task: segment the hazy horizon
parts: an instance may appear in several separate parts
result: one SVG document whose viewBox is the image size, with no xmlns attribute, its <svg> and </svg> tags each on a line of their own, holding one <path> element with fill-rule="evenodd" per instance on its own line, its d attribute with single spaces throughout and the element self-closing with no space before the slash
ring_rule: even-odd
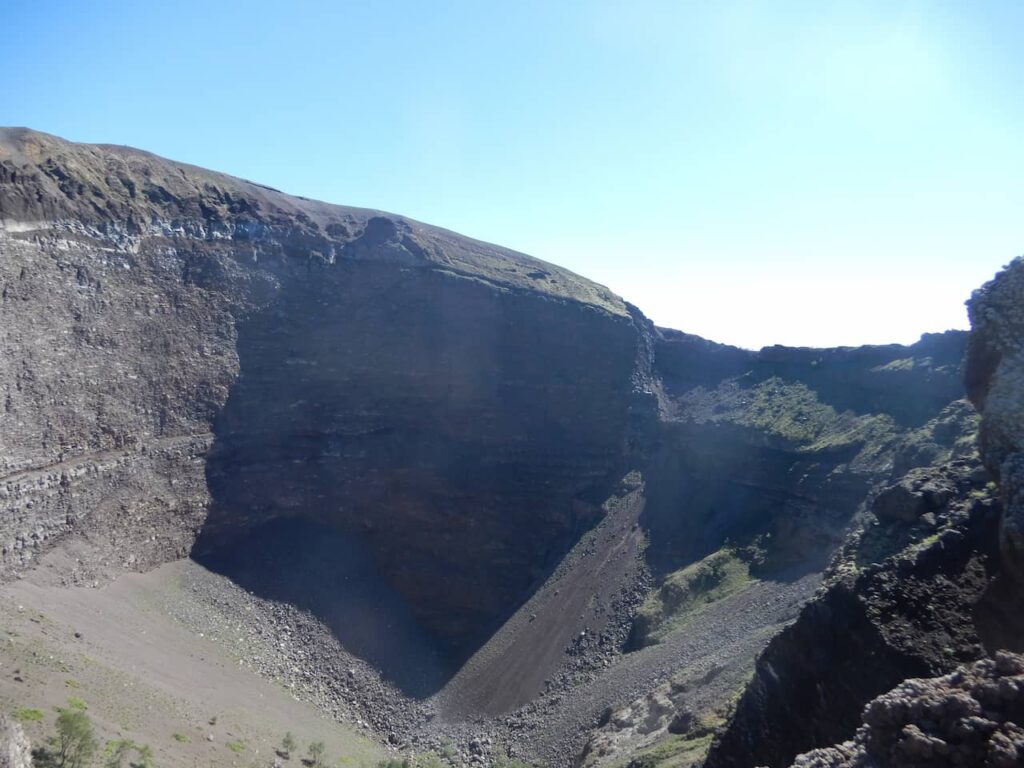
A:
<svg viewBox="0 0 1024 768">
<path fill-rule="evenodd" d="M 115 2 L 56 2 L 44 8 L 17 0 L 0 13 L 19 33 L 0 54 L 8 74 L 0 88 L 0 125 L 24 125 L 75 141 L 125 144 L 328 202 L 388 210 L 553 261 L 613 289 L 660 324 L 750 349 L 772 344 L 826 346 L 915 341 L 922 333 L 967 327 L 964 299 L 1024 248 L 1019 218 L 1024 191 L 1024 56 L 1017 43 L 1024 7 L 1009 1 L 968 8 L 956 3 L 841 3 L 827 8 L 801 1 L 768 10 L 753 2 L 710 4 L 574 2 L 487 8 L 471 3 L 301 3 L 286 9 L 265 1 L 214 7 L 189 0 L 172 9 Z"/>
</svg>

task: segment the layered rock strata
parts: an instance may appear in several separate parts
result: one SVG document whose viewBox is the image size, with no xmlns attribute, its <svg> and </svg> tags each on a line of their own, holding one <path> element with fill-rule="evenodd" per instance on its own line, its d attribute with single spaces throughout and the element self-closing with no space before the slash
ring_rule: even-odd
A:
<svg viewBox="0 0 1024 768">
<path fill-rule="evenodd" d="M 797 622 L 770 642 L 728 725 L 710 751 L 707 767 L 791 764 L 798 753 L 851 739 L 866 703 L 908 678 L 952 673 L 956 665 L 1004 650 L 1024 651 L 1024 603 L 1021 598 L 1019 544 L 1020 488 L 1017 478 L 1024 394 L 1018 374 L 1024 330 L 1020 317 L 1024 264 L 1019 258 L 972 296 L 969 306 L 972 328 L 963 375 L 970 397 L 982 417 L 979 437 L 980 463 L 964 459 L 926 470 L 914 470 L 873 499 L 872 515 L 838 554 L 827 587 L 805 608 Z M 805 759 L 800 764 L 827 765 L 832 760 L 852 760 L 851 765 L 887 765 L 899 756 L 891 750 L 865 756 L 850 744 Z M 907 765 L 945 765 L 955 752 L 942 756 L 917 754 Z"/>
<path fill-rule="evenodd" d="M 634 471 L 644 480 L 636 545 L 658 578 L 729 544 L 748 553 L 754 575 L 766 578 L 797 566 L 818 570 L 871 490 L 910 469 L 963 455 L 972 418 L 959 400 L 963 333 L 930 334 L 916 344 L 825 350 L 770 348 L 750 353 L 658 327 L 607 289 L 553 265 L 392 214 L 320 203 L 122 147 L 80 145 L 22 129 L 3 129 L 0 143 L 0 580 L 33 570 L 58 583 L 92 584 L 189 554 L 262 593 L 273 589 L 250 556 L 274 550 L 276 573 L 294 576 L 296 598 L 316 592 L 321 619 L 340 615 L 330 596 L 346 594 L 356 564 L 370 594 L 381 595 L 453 669 L 523 605 L 604 512 L 621 478 Z M 608 588 L 633 594 L 645 568 L 629 568 L 631 584 Z M 301 532 L 327 530 L 312 543 Z"/>
</svg>

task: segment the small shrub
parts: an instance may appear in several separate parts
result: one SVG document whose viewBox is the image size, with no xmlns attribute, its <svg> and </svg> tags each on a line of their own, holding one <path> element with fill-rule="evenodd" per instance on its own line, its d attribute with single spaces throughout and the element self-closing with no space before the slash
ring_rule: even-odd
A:
<svg viewBox="0 0 1024 768">
<path fill-rule="evenodd" d="M 35 722 L 43 720 L 44 716 L 44 712 L 42 710 L 34 708 L 21 708 L 13 711 L 13 717 L 22 722 Z"/>
<path fill-rule="evenodd" d="M 308 749 L 309 756 L 314 766 L 321 766 L 326 752 L 325 744 L 321 741 L 316 741 L 309 744 Z"/>
<path fill-rule="evenodd" d="M 239 741 L 234 741 L 230 742 L 227 742 L 226 745 L 228 749 L 235 753 L 240 753 L 245 750 L 245 746 L 243 742 Z"/>
<path fill-rule="evenodd" d="M 153 751 L 149 745 L 135 745 L 135 748 L 138 755 L 138 759 L 132 763 L 132 768 L 152 768 L 153 762 Z"/>
<path fill-rule="evenodd" d="M 290 759 L 290 754 L 299 746 L 293 734 L 289 730 L 284 736 L 282 740 L 282 752 L 286 759 Z"/>
<path fill-rule="evenodd" d="M 129 754 L 135 746 L 131 740 L 119 739 L 106 742 L 104 749 L 104 768 L 123 768 Z"/>
<path fill-rule="evenodd" d="M 172 736 L 174 740 L 180 743 L 187 743 L 190 741 L 189 737 L 184 734 L 175 732 Z"/>
<path fill-rule="evenodd" d="M 67 699 L 69 709 L 71 709 L 85 712 L 88 708 L 86 703 L 83 699 L 73 696 Z"/>
<path fill-rule="evenodd" d="M 130 768 L 152 768 L 153 762 L 153 751 L 148 745 L 140 745 L 129 739 L 118 739 L 109 741 L 105 745 L 103 754 L 104 758 L 103 764 L 104 768 L 124 768 L 126 760 Z M 128 760 L 133 751 L 138 755 L 135 760 Z"/>
<path fill-rule="evenodd" d="M 57 734 L 49 740 L 49 748 L 38 749 L 34 752 L 35 764 L 43 768 L 83 768 L 90 763 L 98 747 L 92 724 L 88 716 L 81 709 L 60 709 L 56 722 Z"/>
</svg>

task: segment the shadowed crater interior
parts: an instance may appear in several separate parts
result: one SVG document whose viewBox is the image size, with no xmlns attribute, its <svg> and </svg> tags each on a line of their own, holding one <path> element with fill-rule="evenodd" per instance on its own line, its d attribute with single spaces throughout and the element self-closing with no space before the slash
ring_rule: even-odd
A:
<svg viewBox="0 0 1024 768">
<path fill-rule="evenodd" d="M 205 474 L 214 503 L 192 555 L 260 594 L 306 607 L 333 627 L 340 639 L 410 693 L 426 695 L 493 633 L 595 520 L 624 448 L 637 334 L 630 320 L 532 293 L 506 291 L 432 271 L 344 261 L 334 265 L 280 265 L 275 301 L 238 326 L 239 374 L 217 423 Z"/>
</svg>

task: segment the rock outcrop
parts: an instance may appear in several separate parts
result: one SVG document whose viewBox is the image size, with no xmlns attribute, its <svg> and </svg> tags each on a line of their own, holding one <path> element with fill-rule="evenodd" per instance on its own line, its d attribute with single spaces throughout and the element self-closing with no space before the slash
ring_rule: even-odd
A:
<svg viewBox="0 0 1024 768">
<path fill-rule="evenodd" d="M 876 496 L 872 516 L 838 557 L 825 589 L 806 606 L 795 623 L 773 638 L 759 659 L 754 676 L 738 702 L 732 719 L 709 753 L 708 767 L 787 766 L 799 752 L 848 739 L 856 728 L 864 704 L 907 678 L 949 673 L 958 664 L 984 656 L 983 630 L 975 617 L 998 571 L 997 544 L 999 508 L 977 466 L 966 461 L 929 472 L 929 481 L 911 491 L 922 476 L 920 472 Z M 956 491 L 939 508 L 930 505 L 932 487 L 952 487 Z M 893 499 L 909 493 L 912 500 L 900 503 L 901 516 L 892 517 Z M 907 520 L 903 509 L 921 510 L 913 520 Z"/>
<path fill-rule="evenodd" d="M 975 292 L 968 304 L 972 330 L 968 353 L 965 380 L 970 398 L 982 416 L 978 443 L 986 466 L 1000 484 L 1004 510 L 1000 537 L 1004 569 L 1024 587 L 1024 395 L 1024 256 L 1013 262 L 993 280 Z"/>
<path fill-rule="evenodd" d="M 792 768 L 967 768 L 975 766 L 989 768 L 1017 768 L 1024 764 L 1024 657 L 1006 652 L 997 652 L 994 659 L 985 659 L 940 678 L 907 680 L 888 693 L 871 701 L 864 710 L 863 723 L 853 739 L 838 746 L 816 750 L 798 757 Z"/>
<path fill-rule="evenodd" d="M 0 768 L 31 768 L 32 764 L 31 747 L 28 739 L 20 725 L 7 715 L 0 713 Z"/>
<path fill-rule="evenodd" d="M 971 399 L 981 414 L 980 460 L 967 457 L 938 467 L 911 470 L 899 481 L 875 496 L 871 513 L 834 560 L 826 588 L 806 606 L 797 622 L 774 639 L 759 659 L 755 675 L 737 705 L 735 713 L 709 753 L 707 768 L 789 765 L 799 753 L 852 738 L 865 704 L 906 679 L 951 673 L 956 665 L 1005 649 L 1023 651 L 1024 623 L 1020 587 L 1019 533 L 1020 497 L 1015 468 L 1019 458 L 1024 392 L 1017 370 L 1024 331 L 1020 313 L 1024 264 L 1018 259 L 969 301 L 972 325 L 964 376 Z M 888 765 L 897 753 L 861 755 L 848 745 L 807 758 L 809 766 L 850 759 L 850 765 Z M 928 738 L 914 732 L 906 744 L 924 744 Z M 923 765 L 947 765 L 918 757 Z M 919 765 L 904 754 L 907 765 Z"/>
</svg>

